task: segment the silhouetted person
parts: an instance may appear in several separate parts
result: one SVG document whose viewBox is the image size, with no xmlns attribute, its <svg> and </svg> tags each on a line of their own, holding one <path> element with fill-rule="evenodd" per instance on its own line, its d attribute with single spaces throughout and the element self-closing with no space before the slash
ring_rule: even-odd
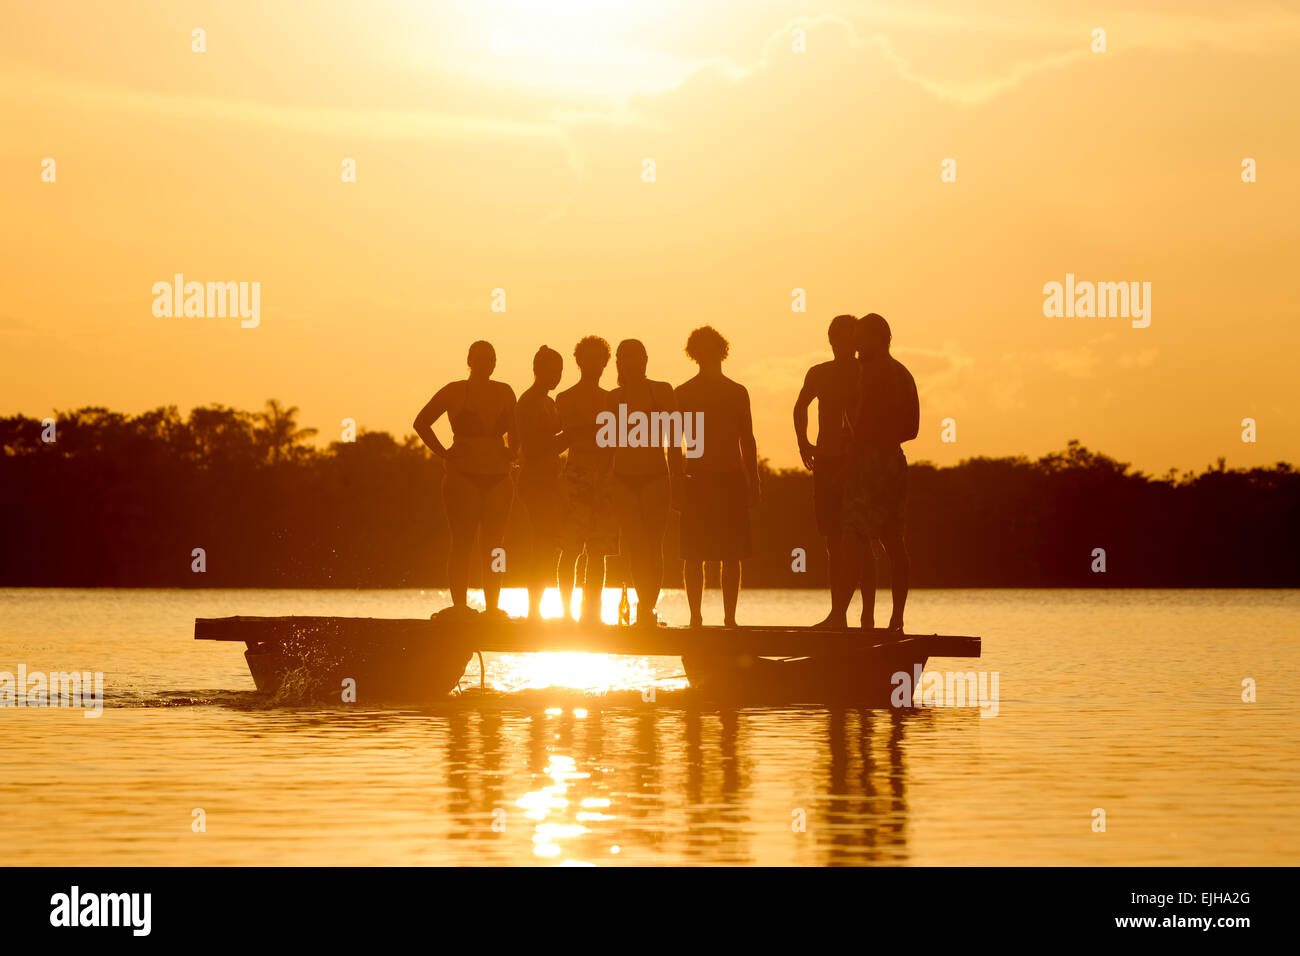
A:
<svg viewBox="0 0 1300 956">
<path fill-rule="evenodd" d="M 848 314 L 836 316 L 829 325 L 828 335 L 834 359 L 811 367 L 794 406 L 794 423 L 801 459 L 813 473 L 814 507 L 818 532 L 826 538 L 831 596 L 831 611 L 818 627 L 847 628 L 847 610 L 855 589 L 858 570 L 852 556 L 845 552 L 842 515 L 845 486 L 850 467 L 851 422 L 858 409 L 860 366 L 855 357 L 857 319 Z M 808 407 L 815 398 L 818 404 L 817 441 L 815 445 L 808 440 Z"/>
<path fill-rule="evenodd" d="M 540 619 L 542 599 L 547 586 L 558 584 L 558 561 L 562 544 L 561 454 L 566 446 L 556 402 L 547 394 L 559 384 L 563 369 L 563 359 L 559 353 L 543 344 L 533 359 L 534 382 L 520 395 L 516 409 L 520 448 L 520 468 L 518 478 L 518 498 L 525 505 L 530 530 L 528 582 L 530 619 Z"/>
<path fill-rule="evenodd" d="M 723 375 L 721 366 L 729 351 L 728 341 L 710 325 L 691 331 L 686 344 L 686 353 L 699 367 L 699 373 L 674 391 L 684 422 L 689 415 L 704 431 L 694 436 L 698 448 L 685 447 L 683 492 L 680 496 L 680 551 L 692 627 L 703 624 L 701 605 L 706 563 L 719 562 L 725 626 L 736 627 L 736 611 L 743 561 L 751 552 L 750 508 L 759 502 L 759 487 L 756 444 L 753 432 L 750 400 L 746 388 Z"/>
<path fill-rule="evenodd" d="M 844 500 L 844 523 L 857 551 L 863 600 L 861 624 L 865 628 L 874 627 L 875 569 L 873 546 L 878 542 L 890 559 L 893 603 L 889 629 L 901 631 L 908 589 L 910 565 L 904 541 L 903 524 L 907 462 L 900 443 L 916 438 L 919 428 L 919 404 L 914 377 L 889 352 L 892 335 L 887 321 L 873 312 L 860 319 L 857 331 L 858 356 L 861 367 L 860 400 L 853 424 L 854 469 Z"/>
<path fill-rule="evenodd" d="M 493 570 L 492 550 L 501 547 L 513 497 L 509 471 L 516 454 L 515 395 L 507 384 L 490 379 L 496 363 L 495 350 L 487 341 L 475 341 L 468 350 L 469 378 L 452 382 L 441 388 L 418 414 L 413 425 L 415 432 L 444 462 L 442 495 L 450 530 L 448 574 L 454 613 L 468 611 L 467 594 L 470 561 L 477 533 L 487 611 L 504 614 L 498 610 L 501 574 Z M 451 448 L 444 447 L 431 427 L 445 412 L 454 434 Z"/>
<path fill-rule="evenodd" d="M 610 345 L 602 338 L 592 335 L 579 340 L 573 354 L 580 371 L 580 381 L 557 396 L 556 405 L 569 451 L 561 475 L 562 506 L 561 523 L 562 546 L 559 588 L 564 615 L 572 617 L 572 596 L 578 564 L 585 553 L 582 587 L 581 620 L 586 624 L 601 623 L 601 602 L 605 579 L 605 555 L 617 552 L 618 532 L 612 497 L 611 476 L 614 449 L 596 445 L 596 416 L 610 408 L 610 393 L 600 386 L 600 379 L 611 357 Z"/>
<path fill-rule="evenodd" d="M 638 600 L 637 625 L 652 625 L 657 622 L 656 607 L 663 580 L 663 539 L 666 531 L 671 499 L 670 472 L 667 446 L 650 444 L 647 431 L 646 443 L 640 446 L 621 442 L 615 450 L 613 472 L 613 493 L 620 534 L 620 554 L 626 558 Z M 644 345 L 639 340 L 629 339 L 620 343 L 616 352 L 618 387 L 610 395 L 612 409 L 620 419 L 638 412 L 648 416 L 676 411 L 673 390 L 669 383 L 649 380 L 646 374 L 648 358 Z"/>
</svg>

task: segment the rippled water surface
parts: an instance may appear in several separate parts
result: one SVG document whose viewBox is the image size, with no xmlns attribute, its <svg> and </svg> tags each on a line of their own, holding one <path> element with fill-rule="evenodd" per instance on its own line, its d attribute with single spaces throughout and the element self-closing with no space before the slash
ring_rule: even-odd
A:
<svg viewBox="0 0 1300 956">
<path fill-rule="evenodd" d="M 291 706 L 256 695 L 239 645 L 193 641 L 193 618 L 236 614 L 422 617 L 446 602 L 439 592 L 76 590 L 0 589 L 0 671 L 103 671 L 107 700 L 98 719 L 67 709 L 1 707 L 0 839 L 7 864 L 793 864 L 1295 864 L 1300 861 L 1300 664 L 1300 591 L 920 591 L 912 596 L 909 631 L 982 635 L 985 655 L 977 662 L 931 659 L 929 669 L 998 672 L 996 717 L 970 707 L 889 710 L 704 707 L 683 690 L 677 659 L 557 655 L 487 656 L 487 680 L 502 693 L 461 697 L 424 710 Z M 760 591 L 742 596 L 744 623 L 807 624 L 823 615 L 825 597 L 816 592 Z M 667 620 L 684 620 L 684 597 L 668 591 L 662 603 Z M 1257 701 L 1241 700 L 1246 680 L 1255 681 Z M 633 688 L 658 681 L 653 702 Z M 1105 832 L 1093 831 L 1098 809 L 1105 813 Z"/>
</svg>

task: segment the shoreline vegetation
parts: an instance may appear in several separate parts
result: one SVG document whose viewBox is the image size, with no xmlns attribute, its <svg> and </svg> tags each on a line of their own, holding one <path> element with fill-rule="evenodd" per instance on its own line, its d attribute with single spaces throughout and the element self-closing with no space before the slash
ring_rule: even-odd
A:
<svg viewBox="0 0 1300 956">
<path fill-rule="evenodd" d="M 53 423 L 18 415 L 0 419 L 0 586 L 444 588 L 448 535 L 439 499 L 442 464 L 415 437 L 360 430 L 353 441 L 308 445 L 316 430 L 298 426 L 296 409 L 272 400 L 258 413 L 215 405 L 195 408 L 185 417 L 173 405 L 132 416 L 92 407 L 56 414 Z M 907 529 L 914 587 L 1300 587 L 1300 472 L 1284 461 L 1269 468 L 1228 469 L 1223 459 L 1202 471 L 1152 477 L 1072 441 L 1063 450 L 1037 458 L 972 458 L 948 467 L 913 461 L 908 468 Z M 801 469 L 775 469 L 760 464 L 763 498 L 754 521 L 754 555 L 744 563 L 745 587 L 826 588 L 826 557 L 814 520 L 811 474 Z M 523 586 L 527 525 L 516 505 L 506 537 L 506 586 Z M 675 518 L 665 541 L 666 587 L 680 586 Z M 612 556 L 608 585 L 622 583 L 620 559 Z M 203 549 L 206 571 L 193 571 L 195 548 Z M 1105 572 L 1096 571 L 1097 549 L 1104 549 Z M 881 584 L 887 582 L 887 561 L 880 560 Z M 795 549 L 805 550 L 804 572 Z"/>
</svg>

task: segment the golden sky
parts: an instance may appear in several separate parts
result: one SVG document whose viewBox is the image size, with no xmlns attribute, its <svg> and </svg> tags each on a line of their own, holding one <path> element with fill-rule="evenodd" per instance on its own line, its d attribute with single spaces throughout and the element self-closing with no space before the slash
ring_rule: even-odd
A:
<svg viewBox="0 0 1300 956">
<path fill-rule="evenodd" d="M 570 352 L 586 333 L 645 341 L 652 376 L 680 383 L 694 372 L 681 350 L 688 330 L 708 321 L 732 340 L 727 372 L 751 390 L 760 452 L 780 466 L 797 462 L 789 412 L 806 367 L 829 356 L 824 328 L 835 313 L 878 311 L 893 324 L 896 355 L 914 371 L 922 396 L 922 429 L 908 457 L 947 463 L 975 455 L 1043 454 L 1074 438 L 1152 472 L 1203 466 L 1222 454 L 1232 466 L 1300 459 L 1296 372 L 1300 319 L 1294 288 L 1300 251 L 1300 9 L 1257 2 L 1035 3 L 893 2 L 646 0 L 165 2 L 120 4 L 44 2 L 9 6 L 0 35 L 0 261 L 0 413 L 38 416 L 93 403 L 135 413 L 161 404 L 259 407 L 268 396 L 301 406 L 302 421 L 337 439 L 341 418 L 402 434 L 435 387 L 463 374 L 466 345 L 481 336 L 498 347 L 498 376 L 523 391 L 539 344 Z M 1045 318 L 1043 285 L 1069 273 L 1081 280 L 1151 282 L 1152 324 L 1139 330 L 1122 318 Z M 179 272 L 193 280 L 261 282 L 260 326 L 244 330 L 235 318 L 154 317 L 152 285 Z M 1240 441 L 1244 417 L 1258 420 L 1258 443 Z M 940 442 L 940 421 L 951 417 L 959 440 Z M 1256 160 L 1258 182 L 1241 182 L 1244 157 Z M 806 289 L 807 312 L 792 312 L 792 289 Z M 342 182 L 343 159 L 356 160 L 356 183 Z M 506 290 L 506 312 L 490 311 L 495 288 Z M 956 160 L 956 182 L 940 180 L 945 158 Z M 43 159 L 55 159 L 56 182 L 42 182 Z M 192 52 L 194 28 L 205 30 L 206 53 Z M 656 182 L 642 182 L 643 159 L 654 159 Z M 1094 29 L 1104 29 L 1106 52 L 1092 52 Z"/>
</svg>

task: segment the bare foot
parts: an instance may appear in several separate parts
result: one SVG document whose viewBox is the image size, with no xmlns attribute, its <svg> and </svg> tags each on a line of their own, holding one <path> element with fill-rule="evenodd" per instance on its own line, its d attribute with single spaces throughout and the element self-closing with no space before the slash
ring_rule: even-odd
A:
<svg viewBox="0 0 1300 956">
<path fill-rule="evenodd" d="M 724 619 L 724 627 L 730 628 L 734 628 L 739 626 L 735 618 Z"/>
<path fill-rule="evenodd" d="M 817 624 L 813 625 L 813 629 L 844 630 L 848 629 L 846 614 L 837 614 L 832 611 L 827 617 Z"/>
<path fill-rule="evenodd" d="M 702 616 L 692 616 L 689 623 L 689 627 L 695 628 L 704 626 Z"/>
<path fill-rule="evenodd" d="M 430 620 L 447 619 L 449 620 L 477 618 L 480 613 L 466 605 L 458 605 L 454 604 L 430 615 Z"/>
</svg>

